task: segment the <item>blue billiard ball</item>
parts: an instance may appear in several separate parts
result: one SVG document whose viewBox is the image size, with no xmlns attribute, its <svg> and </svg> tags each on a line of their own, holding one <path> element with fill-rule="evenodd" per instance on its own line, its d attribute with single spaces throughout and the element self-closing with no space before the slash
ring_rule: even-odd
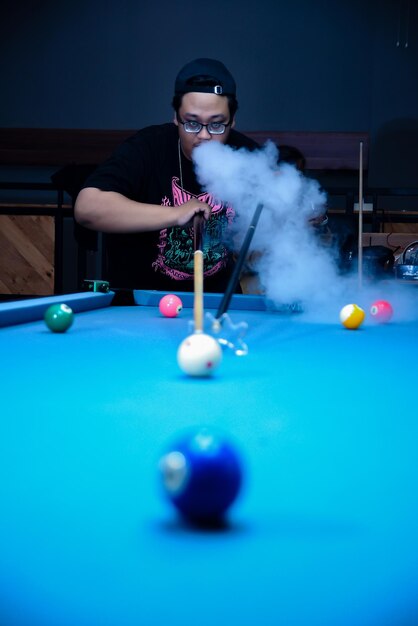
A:
<svg viewBox="0 0 418 626">
<path fill-rule="evenodd" d="M 209 429 L 204 428 L 187 434 L 178 440 L 160 460 L 160 468 L 164 491 L 169 499 L 185 519 L 195 524 L 209 524 L 222 522 L 228 509 L 236 499 L 241 487 L 243 475 L 241 460 L 236 449 L 227 439 Z"/>
</svg>

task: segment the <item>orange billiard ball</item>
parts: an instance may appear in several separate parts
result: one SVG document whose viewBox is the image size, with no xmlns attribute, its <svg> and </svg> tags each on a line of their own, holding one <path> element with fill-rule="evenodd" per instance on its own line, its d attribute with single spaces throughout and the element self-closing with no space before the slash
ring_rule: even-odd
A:
<svg viewBox="0 0 418 626">
<path fill-rule="evenodd" d="M 340 320 L 344 327 L 348 329 L 353 330 L 359 328 L 363 322 L 365 318 L 365 314 L 364 310 L 355 304 L 348 304 L 343 307 L 340 312 Z"/>
</svg>

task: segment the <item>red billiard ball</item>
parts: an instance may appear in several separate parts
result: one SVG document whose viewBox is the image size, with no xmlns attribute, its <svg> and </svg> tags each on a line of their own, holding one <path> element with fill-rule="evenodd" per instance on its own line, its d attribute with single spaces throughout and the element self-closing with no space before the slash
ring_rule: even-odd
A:
<svg viewBox="0 0 418 626">
<path fill-rule="evenodd" d="M 196 524 L 201 525 L 222 523 L 228 510 L 238 496 L 242 484 L 243 472 L 241 459 L 236 448 L 224 435 L 207 428 L 198 428 L 186 433 L 171 445 L 160 461 L 160 474 L 165 494 L 186 521 Z"/>
<path fill-rule="evenodd" d="M 162 315 L 166 317 L 175 317 L 182 311 L 183 305 L 181 300 L 177 295 L 169 294 L 162 297 L 159 303 L 159 309 Z"/>
<path fill-rule="evenodd" d="M 393 309 L 391 305 L 388 301 L 382 300 L 378 300 L 373 302 L 370 308 L 370 314 L 373 319 L 381 323 L 385 323 L 389 322 L 393 315 Z"/>
</svg>

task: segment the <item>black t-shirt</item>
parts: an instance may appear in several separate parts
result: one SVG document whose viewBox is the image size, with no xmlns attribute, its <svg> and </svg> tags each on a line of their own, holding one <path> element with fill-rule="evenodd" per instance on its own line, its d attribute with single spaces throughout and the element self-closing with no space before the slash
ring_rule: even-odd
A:
<svg viewBox="0 0 418 626">
<path fill-rule="evenodd" d="M 144 128 L 124 142 L 105 163 L 100 166 L 85 182 L 84 187 L 93 187 L 119 193 L 134 201 L 169 206 L 179 206 L 194 196 L 212 205 L 212 215 L 206 223 L 203 250 L 204 254 L 205 292 L 223 292 L 231 272 L 231 255 L 225 243 L 225 232 L 235 215 L 233 207 L 223 205 L 201 189 L 196 179 L 192 163 L 179 151 L 177 126 L 172 123 Z M 160 231 L 130 234 L 106 234 L 105 239 L 105 279 L 109 280 L 111 287 L 184 291 L 193 291 L 193 234 L 191 225 L 167 228 Z M 253 149 L 258 146 L 251 139 L 231 129 L 227 144 L 233 147 Z M 181 174 L 179 163 L 181 158 Z"/>
</svg>

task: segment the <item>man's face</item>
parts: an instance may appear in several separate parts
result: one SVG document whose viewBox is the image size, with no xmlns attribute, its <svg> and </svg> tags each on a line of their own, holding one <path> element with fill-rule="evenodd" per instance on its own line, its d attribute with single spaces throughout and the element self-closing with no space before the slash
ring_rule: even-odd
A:
<svg viewBox="0 0 418 626">
<path fill-rule="evenodd" d="M 193 149 L 202 143 L 208 141 L 216 141 L 222 143 L 226 143 L 229 135 L 231 126 L 227 126 L 224 133 L 220 135 L 210 134 L 205 126 L 199 133 L 190 133 L 185 131 L 183 125 L 178 122 L 192 121 L 207 124 L 216 122 L 221 123 L 228 123 L 232 122 L 232 127 L 235 121 L 230 119 L 228 101 L 227 97 L 209 93 L 190 92 L 183 96 L 181 106 L 177 115 L 174 116 L 174 123 L 178 126 L 179 132 L 179 136 L 182 150 L 187 159 L 191 159 Z"/>
</svg>

